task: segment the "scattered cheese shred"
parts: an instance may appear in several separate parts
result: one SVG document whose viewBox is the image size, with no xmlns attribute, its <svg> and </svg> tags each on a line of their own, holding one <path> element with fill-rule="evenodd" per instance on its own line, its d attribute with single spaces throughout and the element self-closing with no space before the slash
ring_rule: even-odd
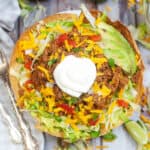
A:
<svg viewBox="0 0 150 150">
<path fill-rule="evenodd" d="M 104 112 L 100 114 L 100 117 L 98 121 L 98 125 L 100 123 L 104 123 L 105 121 L 105 113 Z"/>
<path fill-rule="evenodd" d="M 49 98 L 51 97 L 46 97 L 45 100 L 48 104 L 48 112 L 52 112 L 53 110 L 54 105 L 55 107 L 55 98 L 53 97 Z"/>
<path fill-rule="evenodd" d="M 33 49 L 34 50 L 35 49 L 37 45 L 35 41 L 35 39 L 32 33 L 30 31 L 29 35 L 29 39 L 27 40 L 28 39 L 20 41 L 19 45 L 21 49 L 22 50 Z"/>
<path fill-rule="evenodd" d="M 77 123 L 77 119 L 72 119 L 68 118 L 64 121 L 69 124 L 70 124 L 72 128 L 76 131 L 78 131 L 79 130 L 76 124 Z"/>
<path fill-rule="evenodd" d="M 31 53 L 32 54 L 28 54 L 30 57 L 35 58 L 35 55 Z"/>
<path fill-rule="evenodd" d="M 77 27 L 78 31 L 80 31 L 80 27 L 83 22 L 84 16 L 82 13 L 79 17 L 80 18 L 78 18 L 74 21 L 74 25 Z"/>
<path fill-rule="evenodd" d="M 71 49 L 70 45 L 69 45 L 67 40 L 65 40 L 65 46 L 68 52 L 70 52 Z"/>
<path fill-rule="evenodd" d="M 65 57 L 65 54 L 63 52 L 61 56 L 61 61 L 63 61 Z"/>
<path fill-rule="evenodd" d="M 100 149 L 109 148 L 108 146 L 96 146 L 96 149 Z"/>
<path fill-rule="evenodd" d="M 86 102 L 88 102 L 92 101 L 93 97 L 92 96 L 88 96 L 90 97 L 84 98 L 85 103 Z"/>
<path fill-rule="evenodd" d="M 62 111 L 63 112 L 65 111 L 61 108 L 59 107 L 57 108 L 56 108 L 52 111 L 55 111 L 53 112 L 57 114 Z"/>
<path fill-rule="evenodd" d="M 149 124 L 150 126 L 150 119 L 149 119 L 143 115 L 140 115 L 141 120 L 144 122 Z"/>
<path fill-rule="evenodd" d="M 92 57 L 91 59 L 96 65 L 97 63 L 97 68 L 100 68 L 103 63 L 108 61 L 107 60 L 107 59 L 103 57 L 103 58 Z"/>
<path fill-rule="evenodd" d="M 40 91 L 40 93 L 46 97 L 49 96 L 54 96 L 55 95 L 53 89 L 54 88 L 45 87 L 47 88 L 42 88 Z"/>
<path fill-rule="evenodd" d="M 50 79 L 50 76 L 48 70 L 41 66 L 38 66 L 37 68 L 44 73 L 48 81 L 52 81 Z"/>
<path fill-rule="evenodd" d="M 101 21 L 101 16 L 97 17 L 96 22 L 95 20 L 95 25 L 98 25 Z"/>
<path fill-rule="evenodd" d="M 89 112 L 94 113 L 98 113 L 98 114 L 102 113 L 102 110 L 92 110 Z"/>
<path fill-rule="evenodd" d="M 107 87 L 104 85 L 103 84 L 101 91 L 103 97 L 104 97 L 108 96 L 111 92 L 111 90 Z"/>
<path fill-rule="evenodd" d="M 112 114 L 113 111 L 117 104 L 116 105 L 116 101 L 115 101 L 111 103 L 109 107 L 108 112 L 109 115 Z"/>
<path fill-rule="evenodd" d="M 67 32 L 58 24 L 56 26 L 57 33 L 59 30 L 59 32 L 63 34 L 63 33 Z"/>
</svg>

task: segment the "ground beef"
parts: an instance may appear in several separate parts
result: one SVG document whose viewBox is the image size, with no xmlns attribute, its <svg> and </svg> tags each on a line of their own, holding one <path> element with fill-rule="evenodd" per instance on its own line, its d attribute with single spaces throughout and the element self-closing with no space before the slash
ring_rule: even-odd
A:
<svg viewBox="0 0 150 150">
<path fill-rule="evenodd" d="M 106 84 L 109 83 L 110 80 L 112 79 L 113 75 L 112 69 L 109 67 L 108 63 L 106 63 L 102 64 L 102 67 L 100 68 L 100 72 L 104 73 L 103 74 L 103 75 L 98 76 L 96 79 L 97 82 L 100 83 Z"/>
<path fill-rule="evenodd" d="M 100 86 L 104 84 L 105 85 L 109 88 L 111 89 L 111 93 L 113 96 L 113 92 L 114 93 L 122 88 L 124 88 L 124 86 L 128 83 L 128 79 L 127 75 L 125 75 L 123 71 L 119 66 L 115 67 L 113 71 L 112 70 L 109 66 L 108 63 L 104 63 L 100 69 L 100 71 L 104 74 L 99 76 L 96 79 L 96 80 L 99 84 Z M 109 95 L 109 97 L 102 98 L 102 97 L 97 94 L 93 94 L 92 97 L 93 95 L 94 107 L 96 109 L 103 109 L 107 108 L 110 103 L 111 97 L 111 95 Z"/>
<path fill-rule="evenodd" d="M 58 100 L 62 99 L 63 95 L 62 91 L 59 89 L 57 85 L 54 85 L 53 89 L 56 97 L 56 100 Z"/>
<path fill-rule="evenodd" d="M 25 60 L 24 64 L 26 64 L 27 62 L 27 64 L 32 61 L 32 57 L 31 57 L 28 55 L 24 55 L 24 62 Z"/>
<path fill-rule="evenodd" d="M 132 78 L 132 82 L 136 83 L 137 84 L 139 80 L 139 78 L 141 75 L 140 69 L 139 71 L 138 71 L 134 74 Z"/>
<path fill-rule="evenodd" d="M 114 74 L 114 75 L 111 82 L 110 82 L 108 86 L 111 90 L 111 93 L 115 93 L 113 92 L 117 91 L 119 84 L 119 76 L 116 74 Z"/>
<path fill-rule="evenodd" d="M 114 70 L 113 73 L 113 77 L 110 83 L 109 82 L 109 87 L 112 91 L 112 93 L 113 93 L 119 89 L 124 88 L 124 87 L 128 82 L 128 77 L 125 75 L 124 74 L 121 68 L 117 66 Z"/>
<path fill-rule="evenodd" d="M 42 72 L 38 70 L 34 70 L 31 74 L 31 79 L 35 88 L 39 90 L 40 90 L 41 86 L 44 86 L 47 80 L 43 72 Z"/>
<path fill-rule="evenodd" d="M 52 53 L 50 48 L 48 48 L 50 47 L 46 48 L 44 52 L 40 58 L 41 63 L 42 62 L 46 62 L 47 63 L 51 54 Z"/>
<path fill-rule="evenodd" d="M 80 54 L 74 51 L 68 52 L 65 47 L 64 44 L 58 44 L 58 39 L 51 41 L 50 45 L 44 50 L 44 52 L 34 64 L 33 69 L 34 67 L 34 70 L 31 75 L 31 79 L 35 87 L 35 88 L 39 90 L 43 84 L 45 87 L 45 82 L 46 84 L 47 80 L 44 73 L 37 69 L 37 66 L 42 66 L 47 69 L 50 75 L 52 75 L 54 70 L 56 67 L 60 62 L 62 53 L 66 56 L 69 55 L 73 55 L 78 57 Z M 109 105 L 111 100 L 111 96 L 118 90 L 126 85 L 128 81 L 128 79 L 127 75 L 124 74 L 123 70 L 119 67 L 117 66 L 112 69 L 109 65 L 108 62 L 106 62 L 102 64 L 102 66 L 97 71 L 102 73 L 102 75 L 97 76 L 96 80 L 101 88 L 102 85 L 106 85 L 111 90 L 111 94 L 108 96 L 104 98 L 103 97 L 98 95 L 99 94 L 92 94 L 93 98 L 94 106 L 95 109 L 104 109 L 108 108 Z M 79 32 L 77 30 L 74 26 L 72 32 L 68 33 L 69 39 L 73 39 L 74 35 L 74 34 L 78 34 L 80 36 L 79 43 L 89 38 L 87 37 L 89 36 L 81 36 Z M 54 85 L 53 89 L 56 97 L 56 101 L 58 101 L 62 99 L 63 95 L 63 93 L 61 89 L 56 85 Z M 56 53 L 56 51 L 58 55 L 57 60 L 57 62 L 51 65 L 48 65 L 48 61 L 49 61 L 51 55 L 55 55 Z M 86 102 L 84 102 L 82 98 L 86 96 L 86 93 L 85 95 L 83 94 L 75 105 L 76 108 L 77 106 L 78 108 L 79 104 L 87 105 Z M 101 58 L 106 57 L 102 54 L 98 54 L 93 57 Z M 88 46 L 88 44 L 87 43 L 80 46 L 81 49 L 84 50 L 84 48 Z M 133 80 L 136 80 L 136 74 Z M 59 115 L 63 115 L 65 114 L 61 114 Z"/>
<path fill-rule="evenodd" d="M 94 109 L 106 109 L 108 107 L 108 104 L 110 104 L 109 102 L 110 102 L 110 98 L 106 97 L 104 98 L 102 96 L 99 96 L 98 94 L 94 94 L 92 95 L 93 96 L 93 101 L 94 101 Z M 108 102 L 109 101 L 109 102 Z"/>
<path fill-rule="evenodd" d="M 104 54 L 96 54 L 95 57 L 99 58 L 103 58 L 104 56 Z"/>
<path fill-rule="evenodd" d="M 120 78 L 119 83 L 119 89 L 126 87 L 125 86 L 125 84 L 126 86 L 129 80 L 127 76 L 123 76 L 123 74 Z"/>
</svg>

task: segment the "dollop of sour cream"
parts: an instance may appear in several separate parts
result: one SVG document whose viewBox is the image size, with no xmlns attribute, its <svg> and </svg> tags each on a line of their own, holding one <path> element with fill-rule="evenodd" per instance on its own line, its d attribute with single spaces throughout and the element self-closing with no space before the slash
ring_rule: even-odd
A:
<svg viewBox="0 0 150 150">
<path fill-rule="evenodd" d="M 79 97 L 82 94 L 88 92 L 88 91 L 92 85 L 96 77 L 96 67 L 95 65 L 90 59 L 86 58 L 82 58 L 76 57 L 72 55 L 68 55 L 70 56 L 66 56 L 64 60 L 61 63 L 57 65 L 53 73 L 54 78 L 56 83 L 61 90 L 66 93 L 70 95 L 75 97 Z"/>
</svg>

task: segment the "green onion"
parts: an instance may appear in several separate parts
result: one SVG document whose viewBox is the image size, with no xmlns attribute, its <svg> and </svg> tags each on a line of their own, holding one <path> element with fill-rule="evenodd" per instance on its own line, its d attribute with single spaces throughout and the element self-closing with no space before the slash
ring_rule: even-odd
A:
<svg viewBox="0 0 150 150">
<path fill-rule="evenodd" d="M 23 63 L 23 59 L 18 57 L 16 59 L 17 64 L 18 63 Z"/>
<path fill-rule="evenodd" d="M 59 116 L 55 116 L 56 121 L 61 122 L 62 120 L 63 119 Z"/>
<path fill-rule="evenodd" d="M 75 107 L 75 111 L 78 112 L 79 111 L 79 107 Z"/>
<path fill-rule="evenodd" d="M 114 67 L 115 66 L 115 62 L 113 58 L 109 58 L 111 59 L 108 59 L 108 63 L 110 67 Z"/>
<path fill-rule="evenodd" d="M 49 36 L 51 41 L 54 40 L 55 36 L 54 34 L 50 34 Z"/>
<path fill-rule="evenodd" d="M 25 67 L 24 69 L 24 66 L 22 66 L 19 71 L 20 73 L 24 71 Z"/>
<path fill-rule="evenodd" d="M 57 62 L 57 59 L 53 59 L 48 61 L 48 66 L 50 66 Z"/>
<path fill-rule="evenodd" d="M 47 112 L 43 111 L 38 110 L 40 111 L 38 111 L 41 116 L 47 118 L 49 118 L 53 116 L 54 115 Z"/>
<path fill-rule="evenodd" d="M 97 114 L 93 114 L 92 118 L 93 118 L 94 121 L 97 120 L 97 119 L 99 115 Z"/>
<path fill-rule="evenodd" d="M 75 104 L 78 100 L 77 98 L 73 97 L 71 97 L 70 100 L 67 100 L 69 105 L 71 105 Z"/>
<path fill-rule="evenodd" d="M 80 51 L 82 49 L 78 47 L 79 48 L 73 48 L 72 50 L 76 53 Z"/>
<path fill-rule="evenodd" d="M 104 140 L 108 141 L 112 141 L 116 139 L 117 137 L 111 130 L 110 132 L 104 135 L 103 138 Z"/>
<path fill-rule="evenodd" d="M 99 136 L 100 135 L 100 131 L 92 131 L 90 134 L 92 138 L 95 138 Z"/>
</svg>

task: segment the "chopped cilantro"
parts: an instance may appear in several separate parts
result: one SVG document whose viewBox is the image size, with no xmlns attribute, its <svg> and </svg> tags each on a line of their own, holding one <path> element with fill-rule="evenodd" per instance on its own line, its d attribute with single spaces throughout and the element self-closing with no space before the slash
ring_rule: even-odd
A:
<svg viewBox="0 0 150 150">
<path fill-rule="evenodd" d="M 93 131 L 91 132 L 90 133 L 91 137 L 94 138 L 98 137 L 100 135 L 100 131 Z"/>
<path fill-rule="evenodd" d="M 104 135 L 103 138 L 104 140 L 108 141 L 112 141 L 116 139 L 117 137 L 111 130 L 110 132 Z"/>
<path fill-rule="evenodd" d="M 108 59 L 108 63 L 110 67 L 114 67 L 115 66 L 115 62 L 113 58 L 109 58 L 111 59 Z"/>
<path fill-rule="evenodd" d="M 75 53 L 80 51 L 82 49 L 78 47 L 79 48 L 74 48 L 72 49 Z"/>
<path fill-rule="evenodd" d="M 23 59 L 19 57 L 17 57 L 16 60 L 17 63 L 23 63 Z"/>
<path fill-rule="evenodd" d="M 57 59 L 53 59 L 48 61 L 48 66 L 50 66 L 57 62 Z"/>
</svg>

